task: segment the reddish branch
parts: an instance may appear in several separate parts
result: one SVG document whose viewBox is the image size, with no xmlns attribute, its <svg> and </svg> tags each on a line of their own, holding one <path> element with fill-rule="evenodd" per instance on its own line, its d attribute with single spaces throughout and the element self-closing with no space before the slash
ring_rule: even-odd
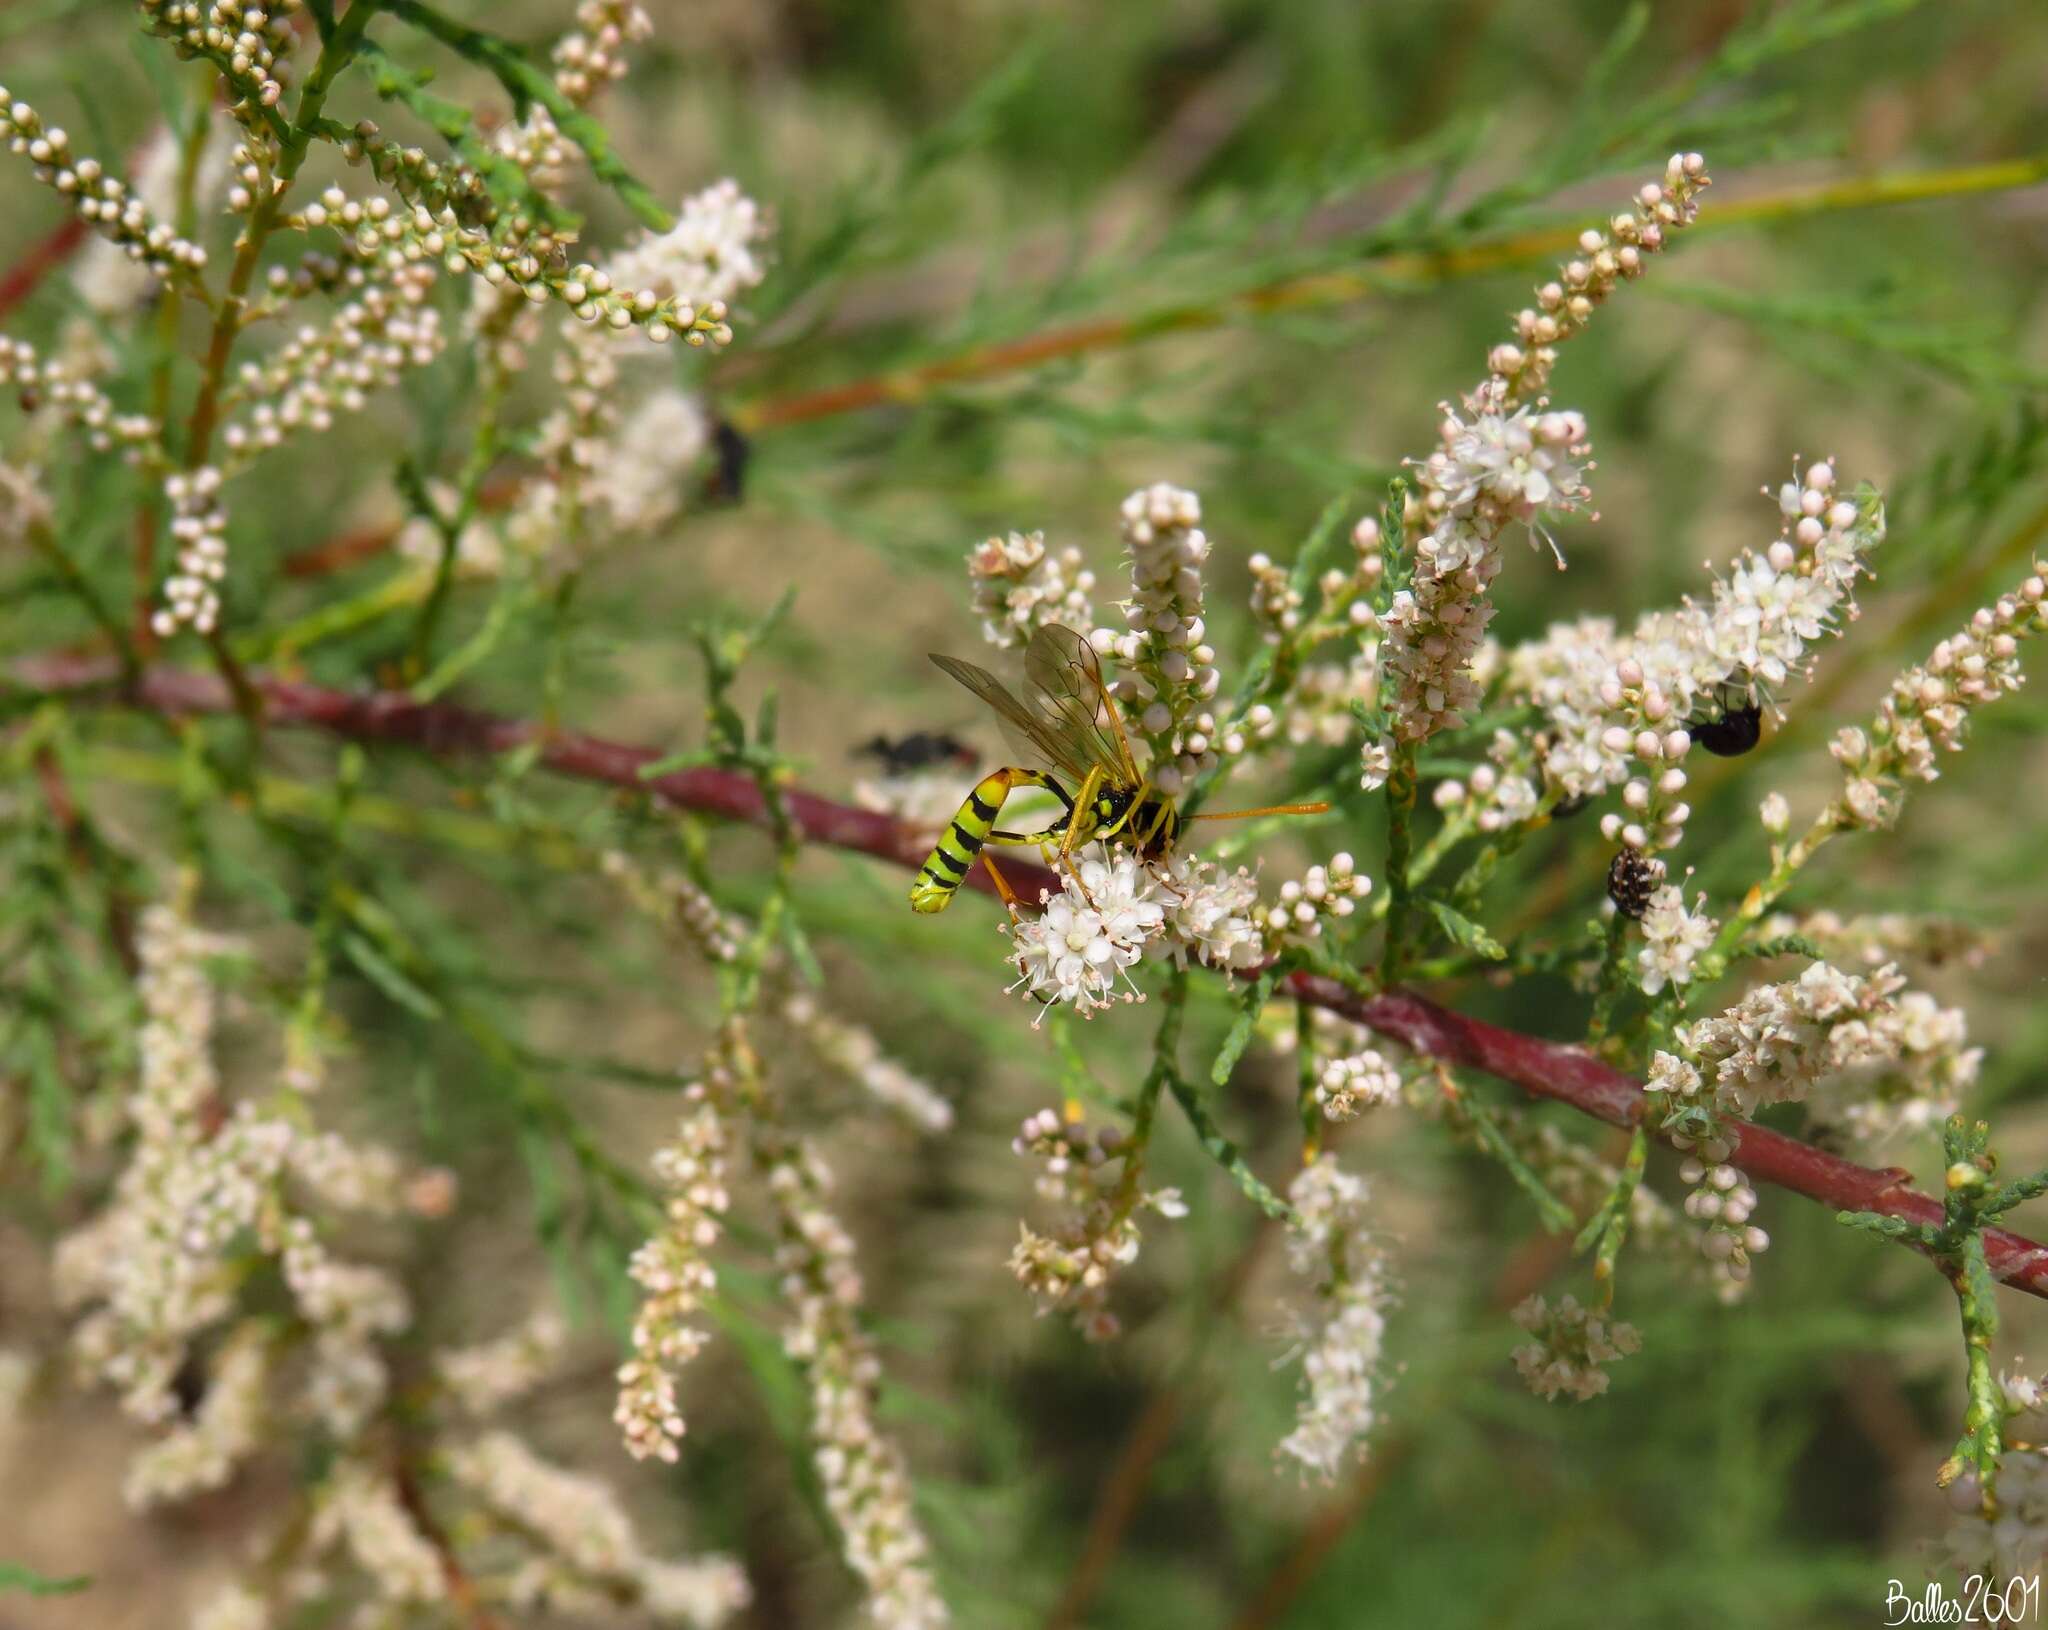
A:
<svg viewBox="0 0 2048 1630">
<path fill-rule="evenodd" d="M 407 745 L 438 756 L 498 755 L 540 742 L 542 764 L 554 773 L 646 795 L 674 807 L 759 825 L 769 820 L 761 793 L 750 776 L 712 768 L 687 769 L 643 779 L 642 771 L 662 755 L 651 749 L 442 703 L 422 703 L 399 691 L 350 692 L 252 673 L 249 678 L 269 725 L 310 727 L 356 741 Z M 1544 1040 L 1461 1015 L 1407 991 L 1362 995 L 1329 978 L 1295 972 L 1281 988 L 1293 998 L 1356 1020 L 1421 1054 L 1477 1070 L 1616 1126 L 1633 1126 L 1644 1112 L 1642 1084 L 1578 1046 Z M 1910 1188 L 1906 1171 L 1867 1168 L 1765 1128 L 1744 1127 L 1733 1162 L 1754 1178 L 1838 1209 L 1882 1212 L 1927 1225 L 1942 1221 L 1941 1203 Z M 157 666 L 146 670 L 130 690 L 120 690 L 118 668 L 106 658 L 54 653 L 23 660 L 13 669 L 16 685 L 44 694 L 87 694 L 172 715 L 231 713 L 235 700 L 217 673 Z M 888 814 L 861 810 L 791 788 L 783 797 L 805 839 L 915 867 L 927 855 L 929 838 Z M 2048 1298 L 2048 1248 L 2002 1229 L 1989 1229 L 1984 1240 L 1993 1274 L 2018 1289 Z M 1026 899 L 1055 884 L 1051 872 L 1034 863 L 1003 862 L 1005 877 Z M 985 872 L 976 867 L 969 884 L 989 889 Z"/>
<path fill-rule="evenodd" d="M 35 244 L 0 277 L 0 319 L 4 319 L 30 295 L 48 272 L 70 257 L 86 238 L 86 226 L 82 217 L 73 216 L 52 230 Z"/>
</svg>

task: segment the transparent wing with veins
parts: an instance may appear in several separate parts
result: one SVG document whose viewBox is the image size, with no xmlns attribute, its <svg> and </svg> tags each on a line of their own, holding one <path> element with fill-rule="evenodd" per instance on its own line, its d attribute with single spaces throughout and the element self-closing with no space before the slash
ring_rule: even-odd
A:
<svg viewBox="0 0 2048 1630">
<path fill-rule="evenodd" d="M 1097 653 L 1084 637 L 1064 626 L 1048 623 L 1035 632 L 1024 658 L 1033 701 L 1059 722 L 1063 737 L 1085 748 L 1088 763 L 1100 768 L 1113 786 L 1136 789 L 1141 779 L 1104 682 Z"/>
</svg>

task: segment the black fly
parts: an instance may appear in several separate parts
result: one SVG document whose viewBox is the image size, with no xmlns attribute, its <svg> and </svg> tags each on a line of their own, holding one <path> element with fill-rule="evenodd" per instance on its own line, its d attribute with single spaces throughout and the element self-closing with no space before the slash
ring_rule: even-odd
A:
<svg viewBox="0 0 2048 1630">
<path fill-rule="evenodd" d="M 979 761 L 976 752 L 947 733 L 918 731 L 893 740 L 879 734 L 856 749 L 857 753 L 880 761 L 888 773 L 899 776 L 950 764 L 970 768 Z"/>
<path fill-rule="evenodd" d="M 1758 745 L 1761 735 L 1761 708 L 1752 702 L 1738 707 L 1727 708 L 1718 718 L 1689 722 L 1687 728 L 1692 740 L 1709 752 L 1721 757 L 1734 757 L 1747 753 Z"/>
</svg>

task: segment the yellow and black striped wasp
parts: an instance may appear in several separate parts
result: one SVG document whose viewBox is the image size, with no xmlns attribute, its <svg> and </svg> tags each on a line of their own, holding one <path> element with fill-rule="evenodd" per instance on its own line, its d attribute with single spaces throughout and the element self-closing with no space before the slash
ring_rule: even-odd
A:
<svg viewBox="0 0 2048 1630">
<path fill-rule="evenodd" d="M 976 665 L 934 652 L 932 661 L 992 708 L 1003 723 L 1006 738 L 1022 758 L 1040 760 L 1046 767 L 1009 766 L 990 773 L 975 786 L 919 872 L 909 895 L 913 910 L 926 914 L 944 911 L 979 856 L 1004 900 L 1014 904 L 1014 895 L 983 851 L 986 845 L 1037 845 L 1066 868 L 1076 847 L 1095 840 L 1128 848 L 1153 861 L 1171 853 L 1184 823 L 1172 799 L 1160 793 L 1139 770 L 1114 701 L 1106 691 L 1097 654 L 1085 637 L 1061 625 L 1047 624 L 1035 631 L 1024 653 L 1028 701 L 1021 700 L 1000 681 Z M 1060 816 L 1039 831 L 1005 832 L 995 826 L 1009 793 L 1026 786 L 1049 790 L 1062 806 Z M 1197 816 L 1193 819 L 1216 820 L 1268 814 L 1320 813 L 1329 806 L 1316 802 Z"/>
</svg>

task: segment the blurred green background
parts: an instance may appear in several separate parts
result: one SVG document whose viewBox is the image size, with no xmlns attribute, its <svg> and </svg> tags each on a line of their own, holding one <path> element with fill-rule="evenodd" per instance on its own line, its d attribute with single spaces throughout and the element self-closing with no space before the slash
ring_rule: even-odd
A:
<svg viewBox="0 0 2048 1630">
<path fill-rule="evenodd" d="M 1774 787 L 1804 816 L 1834 782 L 1825 733 L 1863 716 L 1891 673 L 2015 579 L 2048 534 L 2048 188 L 1859 207 L 1858 182 L 2048 154 L 2048 8 L 2019 1 L 1794 5 L 1586 0 L 1186 0 L 1139 7 L 981 0 L 649 0 L 658 35 L 601 110 L 629 160 L 669 198 L 731 173 L 778 216 L 777 261 L 725 356 L 674 363 L 723 412 L 756 427 L 746 498 L 602 560 L 579 595 L 565 717 L 664 749 L 700 739 L 701 694 L 684 628 L 715 610 L 759 613 L 792 584 L 797 604 L 740 696 L 776 689 L 807 787 L 843 797 L 861 771 L 849 750 L 876 731 L 945 727 L 996 745 L 923 654 L 978 645 L 960 559 L 987 532 L 1042 527 L 1114 582 L 1117 502 L 1155 478 L 1202 493 L 1226 686 L 1250 659 L 1245 558 L 1289 554 L 1334 497 L 1369 493 L 1434 435 L 1436 401 L 1465 388 L 1554 253 L 1469 271 L 1469 247 L 1611 214 L 1675 147 L 1703 148 L 1717 177 L 1702 224 L 1565 351 L 1554 394 L 1593 425 L 1599 518 L 1564 530 L 1569 573 L 1511 543 L 1494 632 L 1510 642 L 1583 610 L 1633 617 L 1776 529 L 1758 489 L 1819 455 L 1889 493 L 1893 526 L 1856 624 L 1763 750 L 1702 781 L 1685 853 L 1718 904 L 1764 866 L 1756 801 Z M 1422 1122 L 1371 1121 L 1343 1144 L 1374 1190 L 1402 1294 L 1374 1454 L 1352 1481 L 1303 1489 L 1270 1458 L 1294 1408 L 1277 1243 L 1175 1123 L 1156 1158 L 1194 1203 L 1186 1223 L 1156 1225 L 1118 1297 L 1130 1334 L 1102 1349 L 1033 1314 L 1002 1265 L 1020 1216 L 1042 1211 L 1008 1142 L 1022 1115 L 1058 1098 L 1061 1066 L 1005 983 L 988 909 L 913 920 L 895 869 L 814 853 L 801 898 L 835 1001 L 957 1103 L 957 1129 L 923 1141 L 852 1110 L 838 1081 L 804 1081 L 799 1100 L 836 1164 L 890 1366 L 889 1413 L 904 1437 L 958 1623 L 980 1626 L 1858 1626 L 1879 1623 L 1889 1577 L 1917 1588 L 1948 1513 L 1932 1482 L 1964 1406 L 1952 1300 L 1935 1273 L 1790 1196 L 1767 1192 L 1759 1219 L 1775 1236 L 1747 1303 L 1725 1309 L 1665 1260 L 1625 1258 L 1619 1307 L 1646 1339 L 1592 1405 L 1543 1405 L 1514 1378 L 1505 1308 L 1527 1289 L 1588 1289 L 1506 1177 Z M 466 1201 L 410 1258 L 429 1342 L 477 1336 L 557 1293 L 580 1311 L 579 1362 L 522 1417 L 545 1448 L 625 1482 L 653 1544 L 680 1533 L 746 1559 L 762 1627 L 841 1623 L 852 1595 L 815 1513 L 763 1260 L 734 1272 L 729 1330 L 688 1376 L 692 1431 L 677 1472 L 627 1467 L 609 1425 L 621 1231 L 474 1046 L 357 979 L 341 993 L 362 1056 L 333 1112 L 457 1168 Z M 644 1080 L 697 1055 L 710 991 L 592 877 L 452 825 L 434 839 L 355 830 L 347 858 L 609 1149 L 637 1162 L 673 1106 Z M 1993 934 L 1983 965 L 1934 977 L 1988 1050 L 1980 1099 L 2014 1168 L 2048 1158 L 2045 691 L 2037 687 L 1999 706 L 1893 835 L 1840 842 L 1798 887 L 1798 908 L 1938 911 Z M 97 1584 L 87 1597 L 0 1609 L 5 1628 L 158 1626 L 224 1567 L 268 1495 L 259 1481 L 151 1520 L 128 1518 L 114 1490 L 128 1438 L 103 1399 L 75 1399 L 7 1446 L 0 1532 Z M 272 626 L 380 582 L 386 560 L 310 582 L 283 573 L 286 556 L 388 512 L 401 457 L 447 472 L 462 458 L 464 374 L 451 359 L 237 489 L 232 622 Z M 167 75 L 126 6 L 13 3 L 0 12 L 3 78 L 102 152 L 124 152 L 153 121 Z M 805 393 L 1075 324 L 1166 312 L 1221 318 L 803 423 L 777 423 Z M 208 815 L 213 917 L 260 926 L 325 863 L 318 838 L 284 849 L 223 808 Z M 164 855 L 178 824 L 159 738 L 112 716 L 81 722 L 106 774 L 90 793 L 143 851 Z M 1605 859 L 1588 824 L 1551 831 L 1504 869 L 1488 920 L 1498 926 L 1584 919 Z M 497 792 L 497 816 L 663 853 L 673 826 L 581 789 L 530 781 Z M 1262 1172 L 1293 1161 L 1292 1060 L 1256 1047 L 1218 1108 Z M 49 1215 L 25 1185 L 0 1203 L 0 1322 L 51 1328 L 35 1242 Z M 1542 981 L 1440 992 L 1469 1010 L 1549 1036 L 1578 1034 L 1581 999 Z M 365 785 L 379 797 L 457 814 L 478 770 L 377 758 Z M 1378 810 L 1358 797 L 1317 830 L 1264 845 L 1271 866 L 1346 846 L 1380 872 Z M 538 633 L 468 677 L 462 700 L 533 712 L 543 670 Z M 132 494 L 81 478 L 70 511 L 86 558 L 118 558 Z M 1149 1038 L 1139 1012 L 1078 1032 L 1094 1080 L 1127 1091 Z M 0 258 L 11 263 L 61 218 L 49 196 L 0 166 Z M 360 684 L 402 650 L 403 628 L 373 628 L 308 654 L 313 678 Z M 85 634 L 48 595 L 11 594 L 0 613 L 11 653 Z M 706 827 L 719 892 L 759 898 L 766 842 Z M 1344 300 L 1259 312 L 1231 296 L 1326 270 L 1354 277 Z M 1848 182 L 1842 205 L 1714 229 L 1715 213 Z M 521 2 L 450 9 L 542 41 L 560 13 Z M 25 337 L 53 335 L 75 303 L 56 276 L 12 320 Z M 328 743 L 278 738 L 277 766 L 315 786 L 336 774 Z M 2048 1317 L 2017 1295 L 2005 1307 L 2012 1350 L 2048 1353 Z M 1215 1043 L 1230 1010 L 1208 989 L 1190 1056 Z M 591 240 L 617 242 L 623 213 L 593 193 Z M 520 389 L 527 424 L 553 389 L 539 367 Z M 490 597 L 465 591 L 452 626 L 474 627 Z M 1936 1149 L 1883 1151 L 1927 1178 Z M 445 62 L 443 85 L 494 96 Z"/>
</svg>

